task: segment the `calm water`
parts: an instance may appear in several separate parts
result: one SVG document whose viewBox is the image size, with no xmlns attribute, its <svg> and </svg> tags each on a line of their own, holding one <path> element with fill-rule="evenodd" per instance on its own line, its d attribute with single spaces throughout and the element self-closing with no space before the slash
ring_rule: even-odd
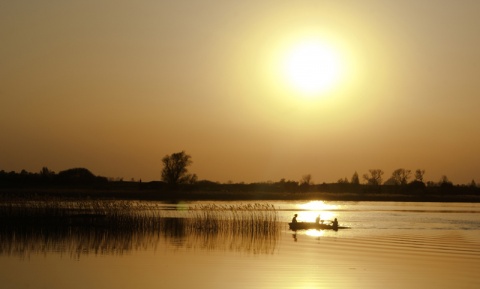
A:
<svg viewBox="0 0 480 289">
<path fill-rule="evenodd" d="M 279 225 L 273 234 L 240 234 L 229 232 L 187 232 L 174 226 L 159 232 L 137 232 L 127 235 L 98 229 L 91 233 L 71 234 L 37 230 L 12 236 L 9 232 L 2 232 L 0 248 L 0 288 L 103 288 L 308 288 L 480 288 L 480 204 L 460 204 L 377 202 L 270 202 L 278 211 Z M 323 220 L 339 219 L 340 224 L 352 228 L 338 231 L 289 231 L 287 223 L 298 212 L 300 221 L 313 221 L 319 214 Z M 205 203 L 162 205 L 166 217 L 188 218 L 187 208 Z"/>
</svg>

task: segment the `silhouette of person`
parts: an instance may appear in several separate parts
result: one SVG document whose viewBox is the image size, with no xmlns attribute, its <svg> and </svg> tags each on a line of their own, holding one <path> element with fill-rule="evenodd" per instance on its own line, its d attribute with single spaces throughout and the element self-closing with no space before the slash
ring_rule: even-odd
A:
<svg viewBox="0 0 480 289">
<path fill-rule="evenodd" d="M 332 225 L 334 229 L 338 229 L 338 221 L 336 217 L 332 223 Z"/>
<path fill-rule="evenodd" d="M 318 224 L 320 223 L 320 215 L 318 215 L 315 221 L 317 225 Z"/>
<path fill-rule="evenodd" d="M 297 223 L 297 216 L 299 215 L 295 214 L 294 213 L 294 217 L 292 219 L 292 223 Z"/>
</svg>

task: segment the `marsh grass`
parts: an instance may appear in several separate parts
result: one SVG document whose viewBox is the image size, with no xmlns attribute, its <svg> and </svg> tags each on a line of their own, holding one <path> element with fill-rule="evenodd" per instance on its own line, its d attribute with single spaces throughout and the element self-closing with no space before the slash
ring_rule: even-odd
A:
<svg viewBox="0 0 480 289">
<path fill-rule="evenodd" d="M 134 203 L 103 201 L 69 201 L 52 199 L 32 200 L 17 200 L 9 202 L 4 201 L 0 202 L 0 254 L 17 255 L 25 257 L 32 253 L 44 253 L 49 251 L 62 252 L 68 252 L 73 256 L 92 253 L 98 254 L 105 253 L 112 253 L 121 254 L 126 251 L 139 246 L 151 239 L 148 233 L 160 228 L 158 222 L 152 222 L 151 218 L 144 218 L 145 212 Z"/>
<path fill-rule="evenodd" d="M 272 253 L 279 236 L 280 228 L 278 220 L 278 213 L 273 205 L 266 204 L 228 205 L 207 204 L 193 207 L 190 212 L 189 234 L 203 239 L 199 242 L 203 248 L 216 248 L 217 244 L 222 244 L 230 250 L 244 250 L 256 253 Z"/>
<path fill-rule="evenodd" d="M 90 201 L 62 201 L 54 200 L 28 201 L 2 202 L 0 205 L 1 228 L 14 225 L 31 224 L 42 226 L 97 226 L 110 229 L 122 229 L 135 228 L 136 231 L 141 230 L 158 229 L 159 223 L 154 221 L 161 218 L 161 211 L 138 202 L 120 201 L 104 201 L 100 200 Z"/>
<path fill-rule="evenodd" d="M 278 215 L 276 210 L 273 205 L 266 204 L 228 205 L 207 204 L 193 207 L 190 211 L 190 217 L 192 221 L 191 225 L 193 230 L 202 230 L 214 232 L 220 232 L 225 231 L 242 234 L 257 234 L 261 233 L 268 234 L 274 232 L 277 226 Z"/>
<path fill-rule="evenodd" d="M 83 254 L 122 254 L 128 251 L 156 247 L 160 239 L 169 240 L 173 245 L 194 248 L 211 249 L 220 247 L 230 250 L 241 250 L 255 252 L 270 252 L 275 246 L 279 230 L 277 211 L 273 206 L 260 204 L 250 205 L 206 205 L 196 206 L 184 212 L 182 216 L 172 216 L 155 203 L 128 201 L 92 200 L 70 200 L 44 199 L 34 201 L 26 200 L 4 201 L 0 202 L 0 254 L 14 254 L 27 257 L 30 253 L 53 251 L 69 252 L 73 256 L 78 257 Z"/>
</svg>

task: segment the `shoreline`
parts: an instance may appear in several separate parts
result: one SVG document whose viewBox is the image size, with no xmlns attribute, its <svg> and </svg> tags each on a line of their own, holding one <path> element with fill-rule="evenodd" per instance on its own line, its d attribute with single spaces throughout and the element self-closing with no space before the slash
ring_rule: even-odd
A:
<svg viewBox="0 0 480 289">
<path fill-rule="evenodd" d="M 0 191 L 0 200 L 36 200 L 49 199 L 72 200 L 92 199 L 105 200 L 158 201 L 168 201 L 172 202 L 189 201 L 238 201 L 301 200 L 348 201 L 385 201 L 408 202 L 463 202 L 476 203 L 480 202 L 480 195 L 476 194 L 451 194 L 429 193 L 408 193 L 374 192 L 324 192 L 320 191 L 314 192 L 290 192 L 244 191 L 240 192 L 218 191 L 186 191 L 188 190 L 174 191 L 142 190 L 123 190 L 80 188 L 2 188 Z"/>
</svg>

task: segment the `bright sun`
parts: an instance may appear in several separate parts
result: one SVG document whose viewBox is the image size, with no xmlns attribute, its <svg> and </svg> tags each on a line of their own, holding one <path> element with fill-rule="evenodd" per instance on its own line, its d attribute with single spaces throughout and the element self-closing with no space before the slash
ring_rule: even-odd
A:
<svg viewBox="0 0 480 289">
<path fill-rule="evenodd" d="M 338 53 L 326 44 L 316 40 L 308 40 L 296 44 L 289 49 L 285 56 L 283 66 L 283 73 L 286 81 L 296 91 L 305 95 L 312 96 L 316 96 L 328 91 L 338 84 L 342 71 L 342 65 Z"/>
</svg>

